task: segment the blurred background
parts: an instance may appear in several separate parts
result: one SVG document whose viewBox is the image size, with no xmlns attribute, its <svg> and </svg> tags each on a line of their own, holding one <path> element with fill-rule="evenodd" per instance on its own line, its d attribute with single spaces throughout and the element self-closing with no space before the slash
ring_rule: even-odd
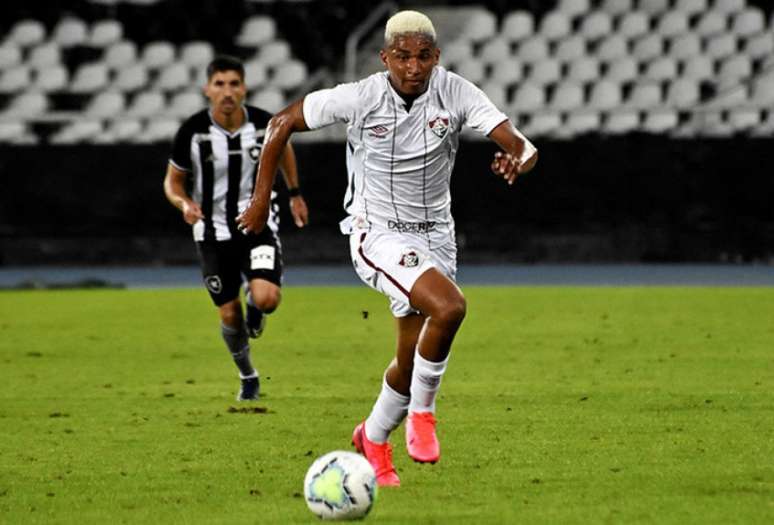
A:
<svg viewBox="0 0 774 525">
<path fill-rule="evenodd" d="M 377 55 L 386 19 L 397 9 L 418 8 L 433 18 L 439 37 L 442 64 L 479 85 L 537 145 L 542 155 L 537 169 L 509 189 L 488 172 L 494 144 L 466 131 L 451 186 L 462 263 L 717 263 L 771 265 L 774 261 L 774 143 L 774 20 L 771 2 L 756 0 L 529 0 L 479 2 L 410 2 L 209 0 L 197 2 L 177 0 L 5 0 L 0 33 L 0 269 L 48 266 L 108 266 L 173 267 L 197 262 L 189 228 L 164 198 L 162 187 L 172 137 L 183 119 L 204 106 L 205 66 L 215 53 L 230 53 L 245 59 L 249 102 L 274 112 L 311 90 L 381 70 Z M 295 136 L 301 182 L 313 218 L 310 227 L 298 231 L 288 216 L 284 188 L 282 237 L 286 264 L 349 264 L 347 241 L 338 231 L 346 179 L 343 126 Z"/>
</svg>

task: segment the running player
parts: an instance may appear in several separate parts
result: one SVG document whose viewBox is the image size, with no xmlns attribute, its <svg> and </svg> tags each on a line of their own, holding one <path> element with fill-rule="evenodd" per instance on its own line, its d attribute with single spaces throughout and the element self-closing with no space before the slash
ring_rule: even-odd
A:
<svg viewBox="0 0 774 525">
<path fill-rule="evenodd" d="M 268 227 L 259 233 L 245 236 L 237 231 L 236 216 L 246 208 L 253 190 L 259 156 L 270 114 L 261 109 L 243 104 L 246 92 L 243 63 L 234 57 L 218 56 L 208 66 L 204 92 L 209 101 L 209 108 L 196 113 L 183 124 L 176 135 L 164 183 L 164 191 L 169 201 L 182 212 L 184 221 L 191 225 L 201 263 L 204 284 L 219 312 L 222 336 L 239 371 L 241 385 L 237 400 L 258 400 L 260 388 L 259 375 L 251 362 L 248 336 L 256 338 L 262 334 L 266 318 L 279 305 L 282 270 L 281 248 L 278 236 L 278 208 L 275 191 L 270 191 Z M 291 144 L 284 144 L 278 160 L 289 190 L 291 212 L 297 227 L 302 227 L 308 222 L 308 209 L 299 189 L 295 156 Z M 243 316 L 239 293 L 244 278 L 246 282 L 246 323 Z M 191 194 L 185 189 L 191 175 Z"/>
<path fill-rule="evenodd" d="M 384 46 L 380 54 L 386 70 L 361 80 L 312 93 L 277 114 L 269 124 L 262 154 L 259 177 L 252 202 L 237 222 L 246 233 L 261 231 L 268 218 L 272 177 L 291 133 L 346 122 L 349 183 L 345 198 L 347 216 L 341 224 L 342 231 L 350 236 L 351 256 L 355 270 L 366 284 L 388 296 L 397 324 L 397 351 L 384 376 L 381 391 L 368 418 L 354 429 L 353 443 L 375 468 L 380 486 L 399 485 L 388 437 L 407 415 L 406 438 L 408 453 L 415 461 L 434 463 L 440 459 L 440 448 L 436 433 L 435 401 L 448 361 L 451 344 L 466 312 L 466 300 L 455 283 L 456 255 L 454 223 L 450 210 L 450 179 L 463 123 L 491 139 L 504 150 L 495 153 L 491 169 L 511 185 L 519 175 L 532 169 L 537 160 L 537 150 L 474 84 L 440 67 L 434 25 L 425 15 L 411 10 L 396 13 L 386 24 Z"/>
</svg>

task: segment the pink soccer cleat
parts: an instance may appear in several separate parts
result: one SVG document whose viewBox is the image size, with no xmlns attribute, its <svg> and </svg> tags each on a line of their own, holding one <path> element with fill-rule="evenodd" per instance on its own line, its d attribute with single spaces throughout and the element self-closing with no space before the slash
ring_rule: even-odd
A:
<svg viewBox="0 0 774 525">
<path fill-rule="evenodd" d="M 440 457 L 440 446 L 436 434 L 436 421 L 432 412 L 411 412 L 408 416 L 406 423 L 406 444 L 409 456 L 416 461 L 422 463 L 436 463 Z"/>
<path fill-rule="evenodd" d="M 365 433 L 365 423 L 363 421 L 355 427 L 352 438 L 352 443 L 360 454 L 364 455 L 375 470 L 377 483 L 380 487 L 393 486 L 400 486 L 400 480 L 397 474 L 392 461 L 392 446 L 388 443 L 379 444 L 369 441 Z"/>
</svg>

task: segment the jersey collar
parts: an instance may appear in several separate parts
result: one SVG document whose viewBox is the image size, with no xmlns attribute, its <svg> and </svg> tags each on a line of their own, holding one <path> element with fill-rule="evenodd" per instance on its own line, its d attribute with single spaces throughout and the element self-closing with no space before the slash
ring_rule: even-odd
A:
<svg viewBox="0 0 774 525">
<path fill-rule="evenodd" d="M 232 133 L 220 126 L 215 120 L 212 114 L 212 108 L 208 109 L 208 115 L 213 126 L 219 130 L 227 136 L 232 138 L 240 133 L 244 127 L 249 123 L 248 113 L 246 107 L 242 104 L 242 109 L 244 116 L 243 125 Z"/>
</svg>

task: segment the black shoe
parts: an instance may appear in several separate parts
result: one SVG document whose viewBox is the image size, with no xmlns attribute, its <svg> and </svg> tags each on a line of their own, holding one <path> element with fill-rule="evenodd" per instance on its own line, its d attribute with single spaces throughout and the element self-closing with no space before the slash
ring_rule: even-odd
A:
<svg viewBox="0 0 774 525">
<path fill-rule="evenodd" d="M 239 401 L 244 401 L 259 400 L 260 386 L 259 376 L 247 378 L 241 380 L 241 387 L 236 399 Z"/>
<path fill-rule="evenodd" d="M 266 317 L 262 311 L 254 306 L 247 304 L 246 307 L 246 329 L 247 333 L 250 338 L 257 338 L 262 335 L 266 322 Z"/>
</svg>

